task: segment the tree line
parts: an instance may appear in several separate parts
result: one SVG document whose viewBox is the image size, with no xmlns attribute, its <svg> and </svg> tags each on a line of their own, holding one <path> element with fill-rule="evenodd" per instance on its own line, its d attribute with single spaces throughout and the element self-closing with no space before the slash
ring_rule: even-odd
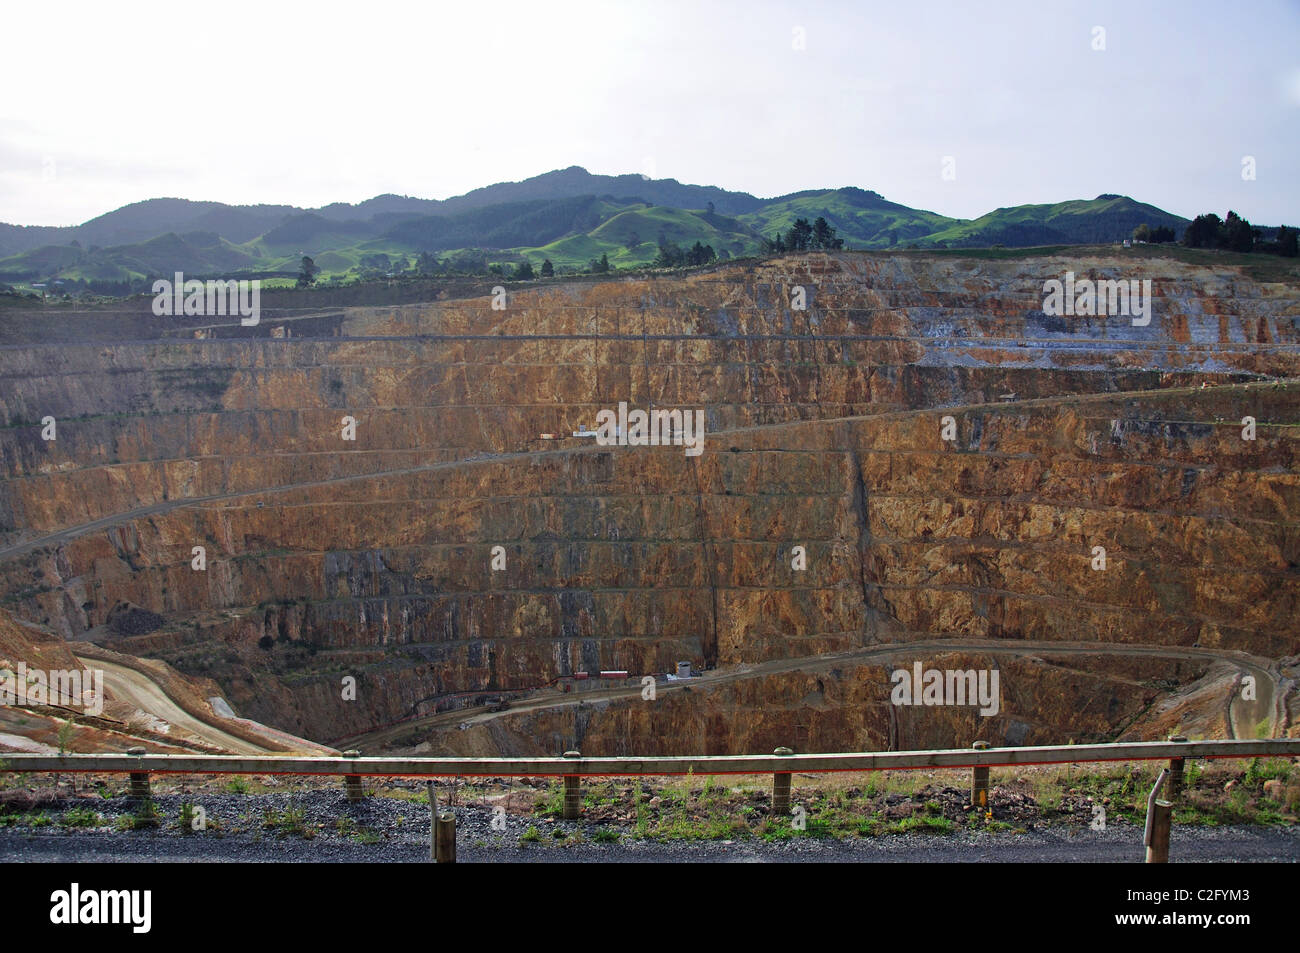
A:
<svg viewBox="0 0 1300 953">
<path fill-rule="evenodd" d="M 1144 223 L 1135 228 L 1132 234 L 1132 239 L 1137 242 L 1154 243 L 1166 243 L 1175 241 L 1176 237 L 1175 229 L 1168 226 L 1158 226 L 1154 228 Z"/>
<path fill-rule="evenodd" d="M 844 240 L 837 237 L 835 228 L 830 225 L 824 217 L 819 216 L 812 225 L 805 218 L 797 218 L 792 226 L 784 233 L 778 231 L 773 239 L 764 239 L 765 245 L 768 251 L 778 253 L 790 251 L 821 250 L 835 250 L 843 248 Z"/>
<path fill-rule="evenodd" d="M 684 249 L 661 234 L 659 238 L 657 255 L 653 263 L 655 267 L 674 267 L 707 265 L 718 259 L 713 247 L 697 241 L 688 249 Z"/>
<path fill-rule="evenodd" d="M 1249 221 L 1230 210 L 1224 220 L 1214 213 L 1198 214 L 1187 227 L 1183 236 L 1183 245 L 1192 248 L 1220 249 L 1243 253 L 1262 253 L 1280 255 L 1286 257 L 1298 257 L 1298 230 L 1281 224 L 1272 236 L 1266 235 L 1266 230 L 1252 225 Z"/>
</svg>

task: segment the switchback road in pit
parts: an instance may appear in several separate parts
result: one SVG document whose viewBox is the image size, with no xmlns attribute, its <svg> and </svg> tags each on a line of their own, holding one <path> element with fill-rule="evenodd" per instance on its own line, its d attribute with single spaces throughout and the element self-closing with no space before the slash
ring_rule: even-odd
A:
<svg viewBox="0 0 1300 953">
<path fill-rule="evenodd" d="M 879 644 L 860 649 L 811 657 L 790 658 L 714 671 L 692 679 L 657 684 L 656 693 L 668 693 L 688 688 L 703 690 L 744 679 L 780 673 L 825 671 L 840 665 L 865 663 L 873 659 L 955 652 L 985 653 L 1016 656 L 1100 654 L 1172 658 L 1187 660 L 1226 661 L 1255 676 L 1260 700 L 1271 713 L 1277 709 L 1273 702 L 1278 677 L 1269 660 L 1239 652 L 1212 649 L 1102 643 L 951 639 L 932 639 Z M 603 700 L 640 698 L 641 685 L 565 694 L 549 690 L 545 695 L 515 699 L 504 712 L 481 708 L 444 712 L 339 740 L 338 746 L 374 750 L 416 731 L 460 724 L 475 725 L 525 712 L 589 704 Z M 1254 737 L 1254 725 L 1234 699 L 1228 737 Z M 1270 736 L 1276 729 L 1276 722 L 1270 716 Z"/>
<path fill-rule="evenodd" d="M 115 699 L 131 705 L 166 722 L 175 728 L 202 741 L 237 754 L 251 755 L 269 753 L 284 754 L 279 748 L 261 747 L 227 732 L 186 712 L 167 696 L 161 686 L 138 671 L 95 657 L 77 657 L 89 668 L 104 671 L 104 687 Z"/>
</svg>

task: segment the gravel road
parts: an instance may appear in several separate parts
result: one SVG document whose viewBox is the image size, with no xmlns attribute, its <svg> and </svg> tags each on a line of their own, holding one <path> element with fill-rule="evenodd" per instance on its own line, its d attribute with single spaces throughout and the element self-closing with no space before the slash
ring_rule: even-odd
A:
<svg viewBox="0 0 1300 953">
<path fill-rule="evenodd" d="M 102 863 L 163 861 L 344 863 L 349 862 L 423 862 L 428 860 L 429 815 L 427 804 L 393 798 L 373 798 L 351 805 L 336 791 L 254 795 L 204 794 L 199 800 L 206 813 L 206 830 L 186 833 L 180 830 L 181 796 L 166 795 L 156 798 L 162 824 L 153 830 L 118 830 L 114 820 L 131 815 L 132 803 L 123 797 L 77 807 L 91 807 L 105 818 L 99 826 L 62 827 L 59 811 L 50 811 L 51 823 L 36 827 L 13 825 L 0 828 L 0 862 L 57 862 Z M 1079 825 L 1037 826 L 1022 833 L 904 834 L 846 840 L 802 838 L 781 842 L 643 842 L 630 830 L 587 822 L 554 821 L 491 813 L 483 807 L 452 807 L 458 818 L 458 862 L 607 863 L 932 862 L 936 863 L 1139 862 L 1143 856 L 1141 827 L 1117 822 L 1100 832 Z M 1170 862 L 1300 862 L 1300 827 L 1184 827 L 1173 831 Z M 319 823 L 321 830 L 309 838 L 301 832 Z"/>
</svg>

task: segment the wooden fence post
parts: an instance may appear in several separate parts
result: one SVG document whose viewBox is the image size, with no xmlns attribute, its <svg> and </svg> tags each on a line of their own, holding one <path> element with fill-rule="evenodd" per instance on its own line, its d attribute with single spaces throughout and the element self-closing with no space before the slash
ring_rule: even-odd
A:
<svg viewBox="0 0 1300 953">
<path fill-rule="evenodd" d="M 1185 759 L 1180 757 L 1170 759 L 1170 775 L 1168 793 L 1168 798 L 1171 802 L 1177 801 L 1183 791 Z M 1169 741 L 1175 743 L 1185 743 L 1188 739 L 1183 735 L 1170 736 Z"/>
<path fill-rule="evenodd" d="M 348 774 L 345 778 L 345 794 L 348 802 L 358 802 L 364 800 L 364 791 L 360 775 Z M 360 752 L 354 748 L 341 753 L 346 758 L 356 758 L 360 756 Z"/>
<path fill-rule="evenodd" d="M 134 771 L 129 774 L 128 796 L 132 798 L 142 800 L 148 800 L 151 796 L 150 780 L 148 771 Z M 126 754 L 134 756 L 143 756 L 146 750 L 142 747 L 132 747 L 127 749 Z"/>
<path fill-rule="evenodd" d="M 787 817 L 790 812 L 791 790 L 791 772 L 774 772 L 773 781 L 772 817 Z M 779 757 L 788 757 L 794 754 L 793 749 L 786 747 L 777 747 L 772 754 Z"/>
<path fill-rule="evenodd" d="M 563 819 L 574 820 L 580 818 L 581 808 L 581 793 L 580 776 L 567 774 L 563 776 L 564 782 Z M 563 758 L 577 759 L 581 757 L 579 750 L 564 751 Z"/>
<path fill-rule="evenodd" d="M 1157 798 L 1170 772 L 1167 768 L 1162 770 L 1148 797 L 1144 843 L 1146 847 L 1145 863 L 1167 863 L 1170 843 L 1172 802 Z"/>
<path fill-rule="evenodd" d="M 456 815 L 449 810 L 438 814 L 436 820 L 437 863 L 456 863 Z"/>
<path fill-rule="evenodd" d="M 989 774 L 990 770 L 988 766 L 976 765 L 973 769 L 971 792 L 971 805 L 983 812 L 987 812 L 989 808 Z M 976 750 L 987 750 L 990 746 L 987 741 L 978 740 L 973 742 L 972 748 Z"/>
<path fill-rule="evenodd" d="M 434 790 L 432 777 L 427 781 L 429 793 L 429 860 L 437 863 L 438 859 L 438 793 Z"/>
</svg>

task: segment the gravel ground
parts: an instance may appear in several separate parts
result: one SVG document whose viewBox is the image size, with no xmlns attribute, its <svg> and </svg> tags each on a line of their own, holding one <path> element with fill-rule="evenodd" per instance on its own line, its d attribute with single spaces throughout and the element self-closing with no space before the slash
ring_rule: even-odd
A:
<svg viewBox="0 0 1300 953">
<path fill-rule="evenodd" d="M 13 824 L 0 828 L 0 862 L 111 862 L 134 861 L 275 862 L 427 862 L 430 814 L 427 804 L 391 797 L 374 797 L 350 804 L 337 789 L 263 794 L 204 793 L 195 799 L 206 811 L 206 829 L 187 832 L 180 828 L 183 795 L 157 795 L 158 828 L 121 830 L 137 806 L 128 798 L 63 800 L 44 809 L 50 821 L 45 825 Z M 457 819 L 459 862 L 825 862 L 829 861 L 996 862 L 1138 862 L 1143 856 L 1141 827 L 1118 821 L 1100 832 L 1076 826 L 976 833 L 891 835 L 841 840 L 802 837 L 787 841 L 643 842 L 626 826 L 588 821 L 552 820 L 494 813 L 485 806 L 455 806 Z M 1300 827 L 1176 827 L 1172 840 L 1171 862 L 1300 861 Z M 95 826 L 68 826 L 70 811 L 103 815 Z M 530 843 L 519 840 L 532 828 L 539 837 Z"/>
</svg>

